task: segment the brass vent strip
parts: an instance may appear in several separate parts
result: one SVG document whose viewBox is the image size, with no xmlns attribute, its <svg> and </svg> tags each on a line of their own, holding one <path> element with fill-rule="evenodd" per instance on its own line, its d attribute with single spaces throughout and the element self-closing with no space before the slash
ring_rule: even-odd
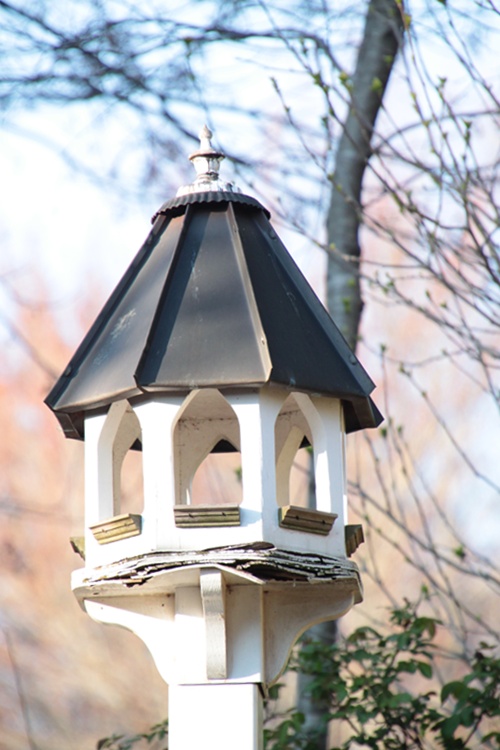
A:
<svg viewBox="0 0 500 750">
<path fill-rule="evenodd" d="M 141 534 L 142 528 L 142 516 L 137 514 L 123 514 L 91 526 L 89 526 L 96 540 L 101 544 L 106 544 L 135 536 Z"/>
<path fill-rule="evenodd" d="M 331 513 L 289 505 L 279 508 L 279 523 L 281 527 L 294 530 L 324 535 L 328 535 L 337 517 L 337 514 Z"/>
<path fill-rule="evenodd" d="M 186 505 L 175 505 L 174 512 L 175 523 L 177 527 L 185 528 L 235 526 L 240 526 L 240 510 L 239 506 L 219 505 L 221 506 L 203 505 L 194 506 Z"/>
</svg>

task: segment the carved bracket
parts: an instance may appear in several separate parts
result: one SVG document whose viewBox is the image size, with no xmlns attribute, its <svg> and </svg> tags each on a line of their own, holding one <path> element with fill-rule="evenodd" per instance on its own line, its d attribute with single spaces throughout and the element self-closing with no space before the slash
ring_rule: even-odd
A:
<svg viewBox="0 0 500 750">
<path fill-rule="evenodd" d="M 361 524 L 345 525 L 345 537 L 346 553 L 349 558 L 364 541 L 363 529 Z"/>
</svg>

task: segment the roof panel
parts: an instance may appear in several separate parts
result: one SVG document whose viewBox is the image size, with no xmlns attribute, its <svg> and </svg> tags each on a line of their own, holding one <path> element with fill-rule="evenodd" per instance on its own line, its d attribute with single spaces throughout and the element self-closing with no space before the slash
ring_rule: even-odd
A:
<svg viewBox="0 0 500 750">
<path fill-rule="evenodd" d="M 232 198 L 230 193 L 223 193 L 227 200 L 213 200 L 210 193 L 164 208 L 146 242 L 80 346 L 67 369 L 47 398 L 48 405 L 62 417 L 70 415 L 67 434 L 81 433 L 81 413 L 120 398 L 153 390 L 186 390 L 196 387 L 253 387 L 273 382 L 294 389 L 340 397 L 347 405 L 345 410 L 349 431 L 378 424 L 381 416 L 369 397 L 374 385 L 270 225 L 266 211 L 255 202 Z"/>
<path fill-rule="evenodd" d="M 46 399 L 49 406 L 55 410 L 72 410 L 86 405 L 95 407 L 115 398 L 120 394 L 130 394 L 138 391 L 133 376 L 145 345 L 158 300 L 183 228 L 183 217 L 174 217 L 168 222 L 162 218 L 163 231 L 159 232 L 157 227 L 151 233 L 81 344 L 64 373 Z"/>
<path fill-rule="evenodd" d="M 189 207 L 186 213 L 182 246 L 160 300 L 147 345 L 137 373 L 137 382 L 142 387 L 165 388 L 264 383 L 269 379 L 270 365 L 262 328 L 235 226 L 231 226 L 232 209 L 226 204 L 221 212 L 213 206 Z"/>
<path fill-rule="evenodd" d="M 259 313 L 267 336 L 272 364 L 271 380 L 300 389 L 330 394 L 338 397 L 351 396 L 366 397 L 375 386 L 347 344 L 345 340 L 264 215 L 250 216 L 236 207 L 239 228 Z"/>
</svg>

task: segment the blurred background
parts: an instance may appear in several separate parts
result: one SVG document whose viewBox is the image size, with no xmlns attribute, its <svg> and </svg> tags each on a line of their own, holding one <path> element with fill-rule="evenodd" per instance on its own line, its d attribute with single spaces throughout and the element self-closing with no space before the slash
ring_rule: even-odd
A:
<svg viewBox="0 0 500 750">
<path fill-rule="evenodd" d="M 70 572 L 82 564 L 68 542 L 83 529 L 82 445 L 66 439 L 42 401 L 147 235 L 154 211 L 194 177 L 187 155 L 197 149 L 197 133 L 205 122 L 215 131 L 214 142 L 227 156 L 220 173 L 269 207 L 275 228 L 378 386 L 373 397 L 386 418 L 380 429 L 348 437 L 349 522 L 363 522 L 366 542 L 355 554 L 365 584 L 365 600 L 340 623 L 344 632 L 364 621 L 386 627 L 389 607 L 408 597 L 441 619 L 439 681 L 464 669 L 481 640 L 498 644 L 499 431 L 500 269 L 498 245 L 499 123 L 498 10 L 488 0 L 331 2 L 327 0 L 206 0 L 130 3 L 125 0 L 27 0 L 0 5 L 0 37 L 5 56 L 0 75 L 0 240 L 0 749 L 85 750 L 112 733 L 143 731 L 166 715 L 167 691 L 142 643 L 129 633 L 95 624 L 79 608 L 70 589 Z M 197 479 L 205 494 L 231 498 L 237 490 L 238 466 L 207 467 Z M 298 471 L 296 498 L 307 492 L 307 471 Z"/>
</svg>

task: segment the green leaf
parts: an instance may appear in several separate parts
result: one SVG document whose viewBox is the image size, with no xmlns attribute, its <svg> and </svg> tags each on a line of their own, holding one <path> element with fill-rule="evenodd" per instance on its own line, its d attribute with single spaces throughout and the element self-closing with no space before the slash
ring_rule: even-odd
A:
<svg viewBox="0 0 500 750">
<path fill-rule="evenodd" d="M 449 744 L 447 741 L 454 737 L 453 736 L 460 723 L 460 719 L 454 715 L 440 722 L 439 727 L 440 732 L 444 740 L 444 746 L 448 748 Z"/>
<path fill-rule="evenodd" d="M 292 715 L 292 724 L 293 728 L 297 731 L 302 727 L 305 722 L 305 718 L 304 714 L 300 712 L 297 712 Z"/>
<path fill-rule="evenodd" d="M 432 678 L 433 674 L 433 670 L 431 665 L 427 662 L 418 661 L 417 663 L 417 667 L 421 674 L 425 677 L 429 679 Z"/>
<path fill-rule="evenodd" d="M 436 631 L 436 627 L 439 621 L 434 618 L 428 617 L 419 617 L 415 619 L 414 625 L 416 630 L 421 633 L 427 632 L 430 638 L 434 638 Z"/>
<path fill-rule="evenodd" d="M 397 673 L 407 673 L 414 674 L 417 670 L 417 662 L 413 660 L 402 660 L 397 663 Z"/>
<path fill-rule="evenodd" d="M 403 693 L 391 695 L 387 701 L 387 705 L 391 708 L 396 708 L 404 704 L 411 703 L 413 699 L 412 695 L 407 692 L 403 692 Z"/>
<path fill-rule="evenodd" d="M 469 690 L 467 686 L 461 681 L 452 681 L 445 684 L 441 691 L 441 702 L 444 703 L 446 699 L 450 696 L 452 696 L 458 700 L 462 698 Z"/>
</svg>

